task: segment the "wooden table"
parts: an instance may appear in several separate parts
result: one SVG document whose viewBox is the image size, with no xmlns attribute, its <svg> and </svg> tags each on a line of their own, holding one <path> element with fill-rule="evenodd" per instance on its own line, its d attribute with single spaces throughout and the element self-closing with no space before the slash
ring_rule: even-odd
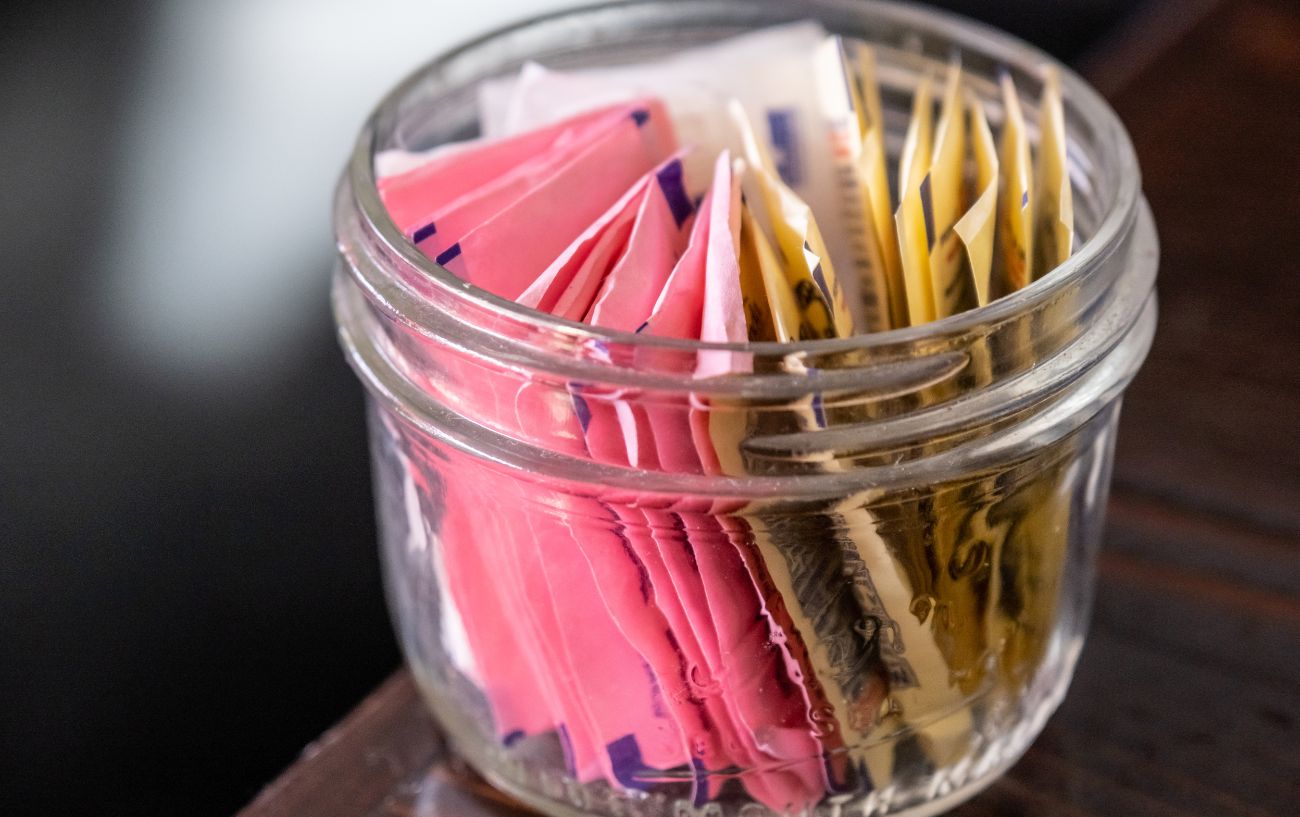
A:
<svg viewBox="0 0 1300 817">
<path fill-rule="evenodd" d="M 1161 323 L 1150 357 L 1126 398 L 1093 626 L 1069 697 L 1023 760 L 993 787 L 953 813 L 959 817 L 998 815 L 1134 817 L 1184 815 L 1251 817 L 1300 814 L 1300 283 L 1300 7 L 1278 0 L 1168 0 L 1148 6 L 1126 30 L 1085 62 L 1082 69 L 1108 94 L 1134 136 L 1164 248 L 1160 275 Z M 387 681 L 248 806 L 241 817 L 350 817 L 518 814 L 520 810 L 451 760 L 404 670 Z"/>
</svg>

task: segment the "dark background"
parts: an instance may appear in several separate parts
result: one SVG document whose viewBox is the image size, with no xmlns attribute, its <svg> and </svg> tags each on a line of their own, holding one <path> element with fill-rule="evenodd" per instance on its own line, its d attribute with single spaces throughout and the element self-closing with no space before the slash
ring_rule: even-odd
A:
<svg viewBox="0 0 1300 817">
<path fill-rule="evenodd" d="M 399 660 L 386 618 L 376 560 L 361 393 L 335 345 L 326 297 L 331 266 L 328 191 L 368 103 L 419 61 L 449 43 L 546 5 L 519 0 L 441 12 L 411 0 L 429 24 L 406 25 L 400 49 L 374 45 L 404 9 L 401 2 L 275 0 L 171 3 L 9 3 L 0 30 L 0 325 L 0 814 L 229 815 L 394 668 Z M 1122 0 L 1019 0 L 1001 3 L 952 0 L 941 4 L 997 24 L 1075 63 L 1117 31 L 1139 5 Z"/>
</svg>

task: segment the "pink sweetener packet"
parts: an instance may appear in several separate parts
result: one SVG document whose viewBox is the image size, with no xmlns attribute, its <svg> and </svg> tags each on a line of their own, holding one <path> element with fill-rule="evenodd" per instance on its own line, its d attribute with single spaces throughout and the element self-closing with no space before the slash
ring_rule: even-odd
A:
<svg viewBox="0 0 1300 817">
<path fill-rule="evenodd" d="M 662 287 L 649 316 L 636 331 L 641 333 L 685 339 L 698 339 L 705 283 L 705 269 L 710 219 L 707 215 L 711 211 L 716 195 L 711 186 L 703 199 L 691 229 L 687 246 Z M 656 457 L 662 469 L 670 472 L 701 473 L 701 465 L 689 432 L 689 405 L 684 401 L 671 400 L 666 397 L 644 406 L 653 429 Z M 643 349 L 637 351 L 638 361 L 651 363 L 662 354 L 661 350 Z"/>
<path fill-rule="evenodd" d="M 610 511 L 611 504 L 592 500 L 591 513 L 573 513 L 574 537 L 590 564 L 600 596 L 620 628 L 643 657 L 653 674 L 646 679 L 655 686 L 677 724 L 683 752 L 655 759 L 645 753 L 639 742 L 623 742 L 619 756 L 624 779 L 654 780 L 657 772 L 688 764 L 694 772 L 695 802 L 704 803 L 712 794 L 713 781 L 705 772 L 723 770 L 738 759 L 733 750 L 740 739 L 713 700 L 693 685 L 700 671 L 691 658 L 693 631 L 674 628 L 670 619 L 679 617 L 675 601 L 667 592 L 667 588 L 654 582 L 647 562 L 656 552 L 653 541 L 640 532 L 628 536 L 629 527 L 617 524 L 635 516 L 621 517 Z M 638 683 L 638 679 L 624 677 L 626 683 Z"/>
<path fill-rule="evenodd" d="M 607 209 L 588 225 L 581 232 L 515 300 L 522 305 L 572 320 L 581 320 L 606 276 L 625 254 L 643 201 L 654 177 L 653 171 L 639 178 Z"/>
<path fill-rule="evenodd" d="M 576 498 L 560 497 L 539 485 L 466 468 L 447 486 L 446 513 L 439 535 L 449 587 L 467 627 L 474 662 L 481 668 L 482 686 L 498 723 L 498 734 L 507 745 L 527 735 L 556 730 L 572 773 L 584 782 L 603 778 L 624 786 L 644 788 L 645 781 L 637 778 L 648 768 L 670 768 L 688 763 L 688 747 L 655 684 L 646 682 L 652 671 L 613 621 L 595 585 L 595 579 L 564 517 L 590 511 Z M 483 496 L 492 496 L 492 508 L 484 508 Z"/>
<path fill-rule="evenodd" d="M 733 726 L 718 729 L 727 716 L 691 687 L 691 678 L 698 673 L 698 656 L 692 657 L 693 632 L 676 630 L 684 624 L 676 596 L 667 585 L 655 583 L 655 573 L 663 574 L 657 548 L 644 524 L 636 524 L 635 498 L 559 495 L 523 485 L 522 494 L 509 502 L 518 514 L 544 500 L 557 506 L 534 518 L 535 546 L 543 561 L 533 565 L 549 578 L 552 604 L 561 630 L 552 639 L 565 647 L 568 670 L 585 695 L 587 718 L 599 743 L 604 743 L 609 779 L 627 788 L 644 788 L 665 772 L 685 765 L 694 770 L 695 802 L 704 803 L 713 794 L 706 770 L 722 770 L 733 763 L 727 747 L 739 743 Z M 602 461 L 624 464 L 627 459 L 614 453 Z"/>
<path fill-rule="evenodd" d="M 467 536 L 468 521 L 464 516 L 469 508 L 460 483 L 448 482 L 427 469 L 445 457 L 408 432 L 399 432 L 407 453 L 403 460 L 412 485 L 422 502 L 429 502 L 441 509 L 428 558 L 437 560 L 449 600 L 462 627 L 473 681 L 482 689 L 490 707 L 498 739 L 507 745 L 526 735 L 540 734 L 554 729 L 563 713 L 552 710 L 546 683 L 541 680 L 536 663 L 530 660 L 520 635 L 499 594 L 500 590 L 477 547 L 465 545 L 473 540 Z"/>
<path fill-rule="evenodd" d="M 644 178 L 628 191 L 595 222 L 584 230 L 519 297 L 518 303 L 573 320 L 582 315 L 604 276 L 623 251 L 633 228 L 637 201 L 644 194 Z M 604 403 L 587 401 L 581 384 L 567 382 L 568 404 L 566 415 L 576 419 L 583 445 L 581 455 L 585 457 L 592 453 L 592 449 L 610 441 L 607 427 L 617 427 L 617 420 L 610 416 Z M 554 384 L 527 384 L 520 388 L 517 416 L 522 424 L 553 422 L 554 410 L 552 406 L 537 406 L 537 400 L 553 404 L 557 399 Z M 624 444 L 621 439 L 615 445 L 620 453 Z"/>
<path fill-rule="evenodd" d="M 470 622 L 500 620 L 515 632 L 513 643 L 504 639 L 473 637 L 474 661 L 485 669 L 483 689 L 497 717 L 506 717 L 519 702 L 513 699 L 512 673 L 527 674 L 536 680 L 535 699 L 550 715 L 543 724 L 535 721 L 504 729 L 503 742 L 510 744 L 522 737 L 554 729 L 560 736 L 567 763 L 574 775 L 590 780 L 601 773 L 600 755 L 567 677 L 556 673 L 556 659 L 547 636 L 549 612 L 537 606 L 537 586 L 528 587 L 519 571 L 514 526 L 506 514 L 481 513 L 479 497 L 484 488 L 478 476 L 466 473 L 462 479 L 448 482 L 447 511 L 440 534 L 450 588 L 472 635 L 482 631 Z"/>
<path fill-rule="evenodd" d="M 733 172 L 729 152 L 723 151 L 715 162 L 713 179 L 701 205 L 685 250 L 662 289 L 651 314 L 638 331 L 648 334 L 683 339 L 725 340 L 731 332 L 745 336 L 744 312 L 739 300 L 739 269 L 736 249 L 739 230 L 739 179 Z M 717 456 L 707 436 L 707 420 L 701 437 L 688 402 L 664 402 L 648 408 L 654 428 L 658 458 L 664 469 L 700 473 L 706 466 L 717 467 Z M 701 352 L 695 372 L 701 376 L 716 374 L 731 361 L 728 353 Z M 643 361 L 651 366 L 662 351 L 649 349 L 641 350 Z M 725 312 L 729 306 L 737 312 L 734 316 Z M 736 298 L 727 297 L 734 289 Z"/>
<path fill-rule="evenodd" d="M 572 318 L 580 308 L 585 314 L 585 322 L 633 333 L 645 323 L 664 284 L 685 249 L 694 212 L 687 184 L 681 151 L 655 169 L 631 192 L 636 214 L 622 252 L 612 267 L 600 271 L 599 294 L 593 292 L 594 275 L 576 275 L 563 297 L 557 299 L 556 313 Z M 620 460 L 626 454 L 626 464 L 643 469 L 657 469 L 659 465 L 651 424 L 636 396 L 626 400 L 618 389 L 574 384 L 575 405 L 584 419 L 584 430 L 590 452 L 597 459 Z"/>
<path fill-rule="evenodd" d="M 585 318 L 589 324 L 626 332 L 638 332 L 651 314 L 660 293 L 686 248 L 695 211 L 683 160 L 687 151 L 681 151 L 653 171 L 640 202 L 634 226 L 625 251 L 603 282 Z"/>
<path fill-rule="evenodd" d="M 686 623 L 683 633 L 689 632 L 698 652 L 698 659 L 691 664 L 689 682 L 691 692 L 708 702 L 713 718 L 713 743 L 725 749 L 725 758 L 739 767 L 751 770 L 744 777 L 746 787 L 756 799 L 768 804 L 779 804 L 785 800 L 780 781 L 773 781 L 768 771 L 761 768 L 765 761 L 747 730 L 743 715 L 721 681 L 727 662 L 705 588 L 705 578 L 685 524 L 677 509 L 657 509 L 645 511 L 654 532 L 653 538 L 668 581 L 680 604 L 682 617 Z M 709 752 L 702 758 L 708 769 L 719 768 L 712 762 L 720 759 L 711 745 Z"/>
<path fill-rule="evenodd" d="M 728 151 L 723 151 L 718 158 L 715 168 L 714 189 L 716 195 L 709 214 L 711 223 L 707 241 L 703 298 L 700 308 L 700 340 L 708 342 L 729 343 L 743 342 L 749 339 L 740 285 L 739 255 L 741 208 L 741 177 L 732 164 Z M 725 352 L 706 352 L 701 354 L 696 371 L 696 377 L 707 377 L 741 370 L 733 359 L 734 354 Z"/>
<path fill-rule="evenodd" d="M 779 812 L 816 802 L 826 791 L 827 783 L 821 758 L 822 746 L 815 735 L 801 676 L 792 675 L 776 644 L 785 636 L 767 615 L 748 568 L 717 514 L 684 511 L 679 514 L 696 563 L 721 657 L 715 680 L 744 730 L 745 746 L 749 750 L 753 772 L 745 777 L 746 786 L 758 797 L 759 785 L 768 792 L 766 803 Z"/>
<path fill-rule="evenodd" d="M 528 178 L 546 167 L 571 158 L 574 151 L 582 148 L 602 129 L 610 126 L 629 109 L 626 102 L 591 110 L 544 127 L 501 139 L 481 139 L 439 146 L 428 153 L 428 159 L 402 172 L 379 176 L 377 180 L 378 191 L 394 223 L 407 235 L 421 238 L 436 214 L 457 200 L 476 193 L 504 179 L 512 182 Z M 377 173 L 382 174 L 382 164 L 377 156 Z"/>
<path fill-rule="evenodd" d="M 701 341 L 717 343 L 739 343 L 749 339 L 740 283 L 739 246 L 741 204 L 741 174 L 737 165 L 730 162 L 725 150 L 719 157 L 715 172 L 715 188 L 720 193 L 713 205 L 705 265 L 705 281 L 700 330 Z M 713 415 L 703 397 L 692 394 L 689 418 L 692 439 L 705 471 L 711 473 L 724 473 L 716 446 L 717 441 L 710 426 Z M 695 374 L 698 379 L 751 370 L 751 357 L 746 353 L 703 349 L 699 354 Z M 726 206 L 722 206 L 721 191 L 727 191 Z"/>
<path fill-rule="evenodd" d="M 733 732 L 726 741 L 739 765 L 751 770 L 741 775 L 752 794 L 777 811 L 801 808 L 819 801 L 827 790 L 832 769 L 840 783 L 852 774 L 840 758 L 826 756 L 828 752 L 843 748 L 842 738 L 817 722 L 812 709 L 826 701 L 810 696 L 804 683 L 808 657 L 779 595 L 767 580 L 746 525 L 733 515 L 739 504 L 701 499 L 676 503 L 669 509 L 644 509 L 647 518 L 654 519 L 654 538 L 662 559 L 660 564 L 688 622 L 681 630 L 696 633 L 701 661 L 694 665 L 693 685 L 714 700 L 725 700 L 730 716 L 716 718 L 717 724 L 737 724 L 746 733 L 738 739 Z"/>
<path fill-rule="evenodd" d="M 680 727 L 694 728 L 692 716 L 675 711 L 677 700 L 665 700 L 658 674 L 674 667 L 674 650 L 666 633 L 653 640 L 660 629 L 617 620 L 619 615 L 653 615 L 651 611 L 606 606 L 586 558 L 591 548 L 602 548 L 601 575 L 604 582 L 627 581 L 636 568 L 634 556 L 625 552 L 610 510 L 594 498 L 556 495 L 525 483 L 519 497 L 511 503 L 516 513 L 531 515 L 537 572 L 546 577 L 557 630 L 547 635 L 563 652 L 569 677 L 580 691 L 586 722 L 597 743 L 603 747 L 602 764 L 609 781 L 628 788 L 644 788 L 657 772 L 688 764 L 690 747 Z M 584 418 L 584 432 L 590 431 Z"/>
<path fill-rule="evenodd" d="M 666 562 L 663 554 L 675 535 L 672 515 L 660 509 L 638 506 L 639 498 L 632 497 L 613 501 L 610 506 L 618 516 L 624 536 L 653 590 L 656 603 L 667 626 L 665 633 L 680 659 L 679 672 L 659 680 L 669 697 L 702 708 L 708 728 L 687 735 L 690 747 L 692 768 L 696 771 L 696 800 L 707 799 L 711 796 L 710 774 L 715 775 L 730 767 L 741 764 L 743 758 L 739 734 L 724 700 L 707 684 L 710 662 L 686 607 L 691 603 L 690 588 L 678 587 L 682 579 Z"/>
<path fill-rule="evenodd" d="M 634 647 L 603 600 L 595 576 L 572 530 L 560 529 L 560 523 L 541 526 L 534 544 L 538 547 L 560 628 L 560 637 L 570 669 L 582 693 L 586 714 L 602 746 L 606 778 L 629 788 L 645 788 L 645 781 L 638 778 L 647 769 L 671 769 L 689 762 L 688 746 L 649 661 Z"/>
<path fill-rule="evenodd" d="M 508 299 L 516 299 L 583 231 L 647 173 L 670 156 L 675 148 L 671 127 L 661 105 L 653 100 L 635 108 L 554 174 L 490 218 L 458 236 L 459 229 L 430 236 L 428 240 L 446 248 L 437 253 L 434 260 L 471 284 Z"/>
<path fill-rule="evenodd" d="M 600 597 L 610 617 L 639 654 L 640 663 L 590 644 L 590 649 L 574 648 L 586 656 L 583 671 L 634 690 L 651 689 L 672 718 L 675 728 L 666 731 L 661 722 L 641 715 L 625 734 L 603 733 L 613 770 L 612 780 L 630 788 L 642 788 L 667 771 L 687 764 L 693 771 L 694 800 L 701 805 L 714 795 L 715 779 L 707 773 L 725 770 L 735 762 L 733 751 L 741 741 L 719 697 L 709 697 L 693 685 L 705 665 L 679 598 L 663 564 L 653 531 L 636 505 L 639 497 L 610 495 L 605 497 L 568 496 L 563 516 L 571 532 L 567 540 L 562 532 L 548 539 L 550 554 L 560 539 L 579 545 L 596 579 L 596 594 L 587 594 L 581 581 L 573 581 L 581 569 L 569 563 L 555 565 L 556 590 L 577 604 Z M 625 465 L 628 456 L 613 450 L 592 456 L 596 461 Z M 662 741 L 670 731 L 672 741 Z"/>
<path fill-rule="evenodd" d="M 524 630 L 526 647 L 540 663 L 554 698 L 554 707 L 562 713 L 557 726 L 575 776 L 585 781 L 598 779 L 611 773 L 601 733 L 586 706 L 587 695 L 581 680 L 570 663 L 566 644 L 567 630 L 555 605 L 547 575 L 549 549 L 561 550 L 565 543 L 561 538 L 539 544 L 536 540 L 524 487 L 509 477 L 500 477 L 478 487 L 505 500 L 493 513 L 479 513 L 478 527 L 493 538 L 480 536 L 476 543 L 489 557 L 489 562 L 496 572 L 494 580 L 504 588 L 503 594 L 518 626 Z M 482 502 L 466 498 L 473 508 Z"/>
<path fill-rule="evenodd" d="M 752 650 L 753 642 L 741 644 L 729 637 L 728 623 L 717 621 L 717 595 L 735 592 L 743 604 L 756 604 L 746 589 L 751 586 L 741 579 L 750 565 L 742 557 L 739 566 L 719 538 L 735 505 L 699 498 L 676 502 L 669 506 L 643 509 L 651 528 L 666 579 L 686 622 L 674 631 L 693 634 L 699 657 L 692 664 L 691 688 L 711 705 L 718 738 L 736 765 L 746 770 L 740 776 L 751 795 L 779 812 L 794 804 L 817 801 L 825 790 L 817 752 L 790 760 L 776 760 L 755 738 L 744 707 L 745 697 L 728 689 L 730 668 Z M 758 643 L 761 649 L 777 649 L 776 638 Z M 798 774 L 790 774 L 793 766 L 799 766 Z M 798 735 L 775 735 L 781 739 Z M 714 592 L 712 601 L 706 585 Z M 707 762 L 709 770 L 717 767 Z"/>
<path fill-rule="evenodd" d="M 646 768 L 670 768 L 687 763 L 689 749 L 648 662 L 633 646 L 602 599 L 597 582 L 577 536 L 597 537 L 607 530 L 600 522 L 609 516 L 589 498 L 558 495 L 527 483 L 519 483 L 518 509 L 531 531 L 523 546 L 531 546 L 536 560 L 527 566 L 546 581 L 557 630 L 552 634 L 563 655 L 564 665 L 556 669 L 567 672 L 578 692 L 585 720 L 600 746 L 603 771 L 608 780 L 630 788 L 644 788 L 645 783 L 637 777 Z M 591 530 L 575 531 L 590 520 Z"/>
</svg>

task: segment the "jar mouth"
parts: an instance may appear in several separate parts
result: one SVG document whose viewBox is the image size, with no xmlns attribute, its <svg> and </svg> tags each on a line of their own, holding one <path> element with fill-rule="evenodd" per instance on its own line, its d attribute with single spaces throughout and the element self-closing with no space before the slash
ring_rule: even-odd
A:
<svg viewBox="0 0 1300 817">
<path fill-rule="evenodd" d="M 1030 138 L 1036 141 L 1041 66 L 1052 59 L 1013 37 L 953 15 L 895 3 L 817 0 L 788 5 L 780 0 L 634 0 L 561 12 L 499 30 L 440 57 L 411 75 L 380 104 L 361 132 L 335 199 L 335 225 L 341 262 L 332 296 L 342 344 L 355 371 L 386 410 L 451 447 L 508 467 L 643 493 L 790 496 L 934 483 L 957 469 L 1000 467 L 1072 432 L 1116 399 L 1143 361 L 1154 331 L 1157 242 L 1131 143 L 1114 112 L 1079 76 L 1061 67 L 1079 249 L 1063 265 L 1038 281 L 985 307 L 923 325 L 843 338 L 794 342 L 711 343 L 625 333 L 556 318 L 473 287 L 420 252 L 393 223 L 378 194 L 372 160 L 382 148 L 418 150 L 473 134 L 477 126 L 476 85 L 533 59 L 562 68 L 626 62 L 781 23 L 813 18 L 831 32 L 863 37 L 875 46 L 885 112 L 887 153 L 894 159 L 918 76 L 945 66 L 954 50 L 960 53 L 969 90 L 983 99 L 994 124 L 1001 119 L 997 77 L 1005 71 L 1021 90 Z M 591 417 L 615 418 L 626 434 L 646 432 L 638 417 L 656 414 L 718 428 L 715 451 L 742 458 L 719 473 L 702 473 L 703 462 L 678 463 L 672 450 L 636 461 L 626 445 L 627 465 L 595 456 L 586 429 Z M 701 378 L 703 357 L 735 355 L 727 373 Z M 630 442 L 659 445 L 654 432 Z"/>
<path fill-rule="evenodd" d="M 1111 106 L 1079 76 L 1040 50 L 1008 34 L 956 14 L 885 1 L 814 0 L 789 9 L 781 0 L 711 0 L 689 4 L 717 12 L 766 13 L 771 24 L 810 18 L 819 19 L 830 31 L 849 34 L 826 22 L 834 17 L 867 25 L 885 24 L 942 38 L 963 54 L 969 51 L 993 52 L 1001 62 L 1030 74 L 1046 62 L 1059 68 L 1068 120 L 1086 122 L 1096 143 L 1091 152 L 1105 158 L 1109 195 L 1099 203 L 1099 222 L 1064 263 L 1037 281 L 987 305 L 921 325 L 828 339 L 724 343 L 677 339 L 619 331 L 565 319 L 524 306 L 470 284 L 422 253 L 393 222 L 377 191 L 374 160 L 381 123 L 394 121 L 407 98 L 430 78 L 439 76 L 466 55 L 539 26 L 570 25 L 614 11 L 624 14 L 640 9 L 652 11 L 664 4 L 655 0 L 635 0 L 562 10 L 499 28 L 432 60 L 412 73 L 381 101 L 359 134 L 340 185 L 338 208 L 354 209 L 374 245 L 369 254 L 401 267 L 404 275 L 386 274 L 369 264 L 350 266 L 372 298 L 382 289 L 381 301 L 410 328 L 423 331 L 421 316 L 431 305 L 428 292 L 511 323 L 511 335 L 550 336 L 568 348 L 606 351 L 612 348 L 660 349 L 684 354 L 715 353 L 747 354 L 757 358 L 823 358 L 856 351 L 873 352 L 977 332 L 981 326 L 1005 322 L 1048 302 L 1102 268 L 1132 229 L 1140 194 L 1140 175 L 1133 145 Z M 1080 169 L 1074 162 L 1081 148 L 1070 138 L 1072 179 Z M 349 250 L 340 230 L 340 248 L 347 257 Z M 376 274 L 390 279 L 377 288 Z"/>
</svg>

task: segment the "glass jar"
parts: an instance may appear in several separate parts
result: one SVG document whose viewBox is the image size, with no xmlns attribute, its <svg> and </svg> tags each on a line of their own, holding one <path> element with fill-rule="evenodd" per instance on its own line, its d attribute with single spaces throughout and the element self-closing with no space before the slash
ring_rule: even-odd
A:
<svg viewBox="0 0 1300 817">
<path fill-rule="evenodd" d="M 533 59 L 556 68 L 637 61 L 768 25 L 808 18 L 876 45 L 891 155 L 897 155 L 917 79 L 959 51 L 970 88 L 1000 123 L 996 74 L 1009 70 L 1026 100 L 1037 100 L 1044 54 L 985 26 L 922 8 L 848 0 L 619 3 L 550 16 L 490 35 L 427 64 L 385 99 L 364 128 L 338 190 L 334 211 L 341 258 L 332 296 L 343 348 L 368 390 L 376 498 L 390 608 L 411 669 L 457 750 L 494 784 L 544 813 L 556 815 L 929 815 L 948 808 L 986 786 L 1021 755 L 1065 694 L 1086 629 L 1121 395 L 1148 350 L 1155 322 L 1156 239 L 1129 140 L 1109 107 L 1071 71 L 1062 71 L 1079 248 L 1061 269 L 992 305 L 922 326 L 838 340 L 722 345 L 622 334 L 542 315 L 469 286 L 418 252 L 389 220 L 377 194 L 372 159 L 381 149 L 419 150 L 477 134 L 476 85 Z M 743 372 L 696 378 L 700 360 L 723 355 Z M 1025 104 L 1032 135 L 1038 109 Z"/>
</svg>

